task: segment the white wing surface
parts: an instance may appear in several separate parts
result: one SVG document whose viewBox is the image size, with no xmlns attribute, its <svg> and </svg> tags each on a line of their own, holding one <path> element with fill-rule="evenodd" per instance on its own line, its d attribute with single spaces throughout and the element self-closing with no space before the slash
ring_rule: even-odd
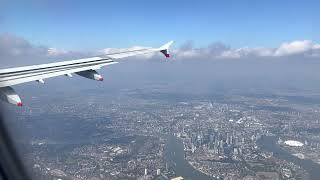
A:
<svg viewBox="0 0 320 180">
<path fill-rule="evenodd" d="M 166 57 L 170 57 L 168 50 L 171 45 L 174 41 L 171 41 L 159 48 L 144 48 L 133 50 L 129 50 L 115 53 L 107 54 L 100 56 L 88 58 L 66 61 L 54 63 L 45 64 L 13 68 L 4 69 L 0 69 L 0 95 L 1 99 L 12 104 L 15 104 L 22 107 L 22 103 L 20 98 L 11 86 L 28 82 L 38 81 L 36 82 L 44 83 L 45 79 L 54 77 L 64 75 L 71 77 L 73 73 L 91 79 L 101 81 L 103 80 L 103 77 L 96 71 L 102 67 L 118 63 L 116 60 L 119 59 L 142 54 L 147 54 L 157 52 L 163 53 Z"/>
</svg>

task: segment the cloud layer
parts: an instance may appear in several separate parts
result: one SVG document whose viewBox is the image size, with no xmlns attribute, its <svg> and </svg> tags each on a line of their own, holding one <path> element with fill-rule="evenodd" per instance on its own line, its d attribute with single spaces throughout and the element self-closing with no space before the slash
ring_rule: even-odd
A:
<svg viewBox="0 0 320 180">
<path fill-rule="evenodd" d="M 22 56 L 20 55 L 26 56 L 30 55 L 34 56 L 34 55 L 38 56 L 41 55 L 45 55 L 48 53 L 48 49 L 45 47 L 37 47 L 33 45 L 24 39 L 8 34 L 2 34 L 4 35 L 0 35 L 0 53 L 1 57 L 6 56 L 12 56 L 10 57 L 17 56 Z"/>
<path fill-rule="evenodd" d="M 177 59 L 228 59 L 254 58 L 266 58 L 264 57 L 277 58 L 294 56 L 297 57 L 308 57 L 306 58 L 315 57 L 320 57 L 320 44 L 317 44 L 309 40 L 302 40 L 300 41 L 286 42 L 282 44 L 276 48 L 256 47 L 252 48 L 249 47 L 233 48 L 230 47 L 221 43 L 214 43 L 204 48 L 194 48 L 192 43 L 188 42 L 179 48 L 173 51 Z"/>
<path fill-rule="evenodd" d="M 101 88 L 110 91 L 118 92 L 122 88 L 139 88 L 144 87 L 145 83 L 154 82 L 166 83 L 174 92 L 186 92 L 197 93 L 206 92 L 210 93 L 220 89 L 227 90 L 234 88 L 243 88 L 247 91 L 253 88 L 269 89 L 278 88 L 292 89 L 297 88 L 311 89 L 316 88 L 319 90 L 320 72 L 318 71 L 320 54 L 320 45 L 314 42 L 305 40 L 282 43 L 279 47 L 272 48 L 260 47 L 249 48 L 251 47 L 234 48 L 222 43 L 213 43 L 205 47 L 199 48 L 195 47 L 191 41 L 186 42 L 178 48 L 171 49 L 172 59 L 167 63 L 163 63 L 164 57 L 160 52 L 152 56 L 141 56 L 132 58 L 128 58 L 128 62 L 108 68 L 101 69 L 100 73 L 106 76 L 105 83 L 97 83 L 93 81 L 85 81 L 72 78 L 67 81 L 52 80 L 43 87 L 45 91 L 55 90 L 62 85 L 71 90 L 81 88 L 97 89 Z M 0 35 L 0 69 L 3 68 L 74 59 L 78 57 L 85 57 L 125 50 L 127 49 L 107 48 L 93 52 L 76 52 L 61 50 L 50 47 L 36 45 L 20 37 L 8 34 Z M 33 95 L 38 87 L 34 88 L 30 86 Z M 130 61 L 135 59 L 142 59 L 146 61 Z M 137 46 L 130 49 L 142 48 Z"/>
<path fill-rule="evenodd" d="M 289 58 L 298 58 L 302 59 L 313 58 L 320 58 L 320 45 L 310 40 L 298 40 L 296 41 L 282 43 L 279 47 L 274 48 L 260 47 L 249 47 L 233 48 L 222 43 L 213 43 L 205 47 L 199 48 L 195 47 L 191 41 L 187 41 L 183 45 L 176 49 L 172 49 L 171 52 L 174 60 L 213 60 L 236 59 L 266 59 L 270 58 L 274 59 Z M 26 64 L 43 63 L 55 60 L 66 60 L 69 58 L 85 57 L 100 54 L 112 53 L 121 51 L 138 49 L 144 47 L 136 46 L 126 49 L 107 48 L 93 52 L 80 52 L 60 50 L 59 49 L 43 46 L 37 46 L 20 37 L 9 34 L 2 34 L 0 37 L 0 58 L 1 60 L 0 65 L 3 66 L 19 64 Z M 154 55 L 139 56 L 133 59 L 157 59 L 161 54 L 156 54 Z"/>
<path fill-rule="evenodd" d="M 62 60 L 68 58 L 75 58 L 83 56 L 88 56 L 88 53 L 71 51 L 59 50 L 55 48 L 51 48 L 44 46 L 39 46 L 35 45 L 28 41 L 23 38 L 15 36 L 11 34 L 0 34 L 0 65 L 5 67 L 7 66 L 20 65 L 40 63 L 44 63 L 57 60 Z"/>
</svg>

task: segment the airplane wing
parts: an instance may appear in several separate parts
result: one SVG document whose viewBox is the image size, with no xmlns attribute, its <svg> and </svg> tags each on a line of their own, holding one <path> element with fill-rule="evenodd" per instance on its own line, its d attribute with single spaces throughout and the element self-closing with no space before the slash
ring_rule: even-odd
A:
<svg viewBox="0 0 320 180">
<path fill-rule="evenodd" d="M 114 53 L 107 54 L 100 56 L 89 58 L 66 61 L 54 63 L 21 67 L 15 68 L 4 69 L 0 70 L 0 98 L 5 101 L 9 103 L 14 104 L 18 106 L 23 106 L 20 98 L 11 86 L 28 82 L 38 81 L 36 82 L 44 83 L 44 80 L 53 77 L 64 75 L 71 77 L 73 73 L 83 77 L 99 81 L 103 81 L 103 77 L 95 71 L 105 66 L 114 64 L 119 63 L 115 60 L 123 58 L 142 54 L 146 54 L 156 52 L 160 52 L 164 54 L 167 58 L 170 57 L 169 52 L 169 48 L 173 42 L 172 40 L 159 48 L 145 48 L 130 50 Z"/>
</svg>

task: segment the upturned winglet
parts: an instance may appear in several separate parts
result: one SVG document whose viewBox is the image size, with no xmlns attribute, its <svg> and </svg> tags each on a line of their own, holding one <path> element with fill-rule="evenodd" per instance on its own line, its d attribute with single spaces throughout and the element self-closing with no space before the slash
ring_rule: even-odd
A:
<svg viewBox="0 0 320 180">
<path fill-rule="evenodd" d="M 169 52 L 169 48 L 174 42 L 175 41 L 171 41 L 165 44 L 159 48 L 160 52 L 164 54 L 165 56 L 165 57 L 169 58 L 170 56 Z"/>
</svg>

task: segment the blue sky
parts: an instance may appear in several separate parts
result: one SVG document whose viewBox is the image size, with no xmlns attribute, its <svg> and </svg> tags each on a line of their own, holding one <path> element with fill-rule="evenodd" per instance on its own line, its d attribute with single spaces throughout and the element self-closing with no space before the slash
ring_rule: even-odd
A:
<svg viewBox="0 0 320 180">
<path fill-rule="evenodd" d="M 275 47 L 284 42 L 307 39 L 320 42 L 320 25 L 319 21 L 320 13 L 319 9 L 320 1 L 301 1 L 273 0 L 263 1 L 253 0 L 195 1 L 169 0 L 155 1 L 147 0 L 125 1 L 121 0 L 113 1 L 71 1 L 59 0 L 55 1 L 39 0 L 18 2 L 0 1 L 0 33 L 10 33 L 22 37 L 35 44 L 69 50 L 93 50 L 108 47 L 129 47 L 135 45 L 159 45 L 169 40 L 176 40 L 176 47 L 189 40 L 193 40 L 196 46 L 205 46 L 213 42 L 221 42 L 235 47 L 254 46 Z"/>
</svg>

